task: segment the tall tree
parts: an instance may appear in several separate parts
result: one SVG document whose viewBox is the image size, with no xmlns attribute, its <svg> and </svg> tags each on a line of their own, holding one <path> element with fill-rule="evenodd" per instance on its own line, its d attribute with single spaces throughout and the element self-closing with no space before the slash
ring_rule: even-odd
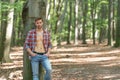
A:
<svg viewBox="0 0 120 80">
<path fill-rule="evenodd" d="M 5 27 L 2 27 L 5 22 L 7 22 L 2 18 L 4 18 L 3 15 L 5 15 L 6 16 L 4 12 L 6 11 L 3 11 L 3 4 L 4 3 L 0 2 L 0 37 L 1 35 L 0 40 L 0 49 L 1 53 L 0 58 L 0 63 L 2 61 L 3 55 L 3 43 L 5 42 L 3 42 L 5 38 L 4 37 L 3 31 L 5 31 L 5 28 L 4 30 Z M 4 20 L 4 21 L 3 22 L 3 20 Z"/>
<path fill-rule="evenodd" d="M 0 49 L 1 53 L 0 58 L 1 63 L 4 55 L 4 46 L 5 36 L 7 23 L 7 16 L 6 18 L 7 14 L 6 7 L 3 5 L 7 5 L 4 3 L 8 1 L 5 0 L 3 2 L 2 0 L 1 7 L 1 31 L 0 44 Z M 3 11 L 3 9 L 4 9 L 4 10 Z M 3 28 L 3 26 L 4 26 L 4 27 Z"/>
<path fill-rule="evenodd" d="M 11 1 L 4 1 L 9 3 L 11 4 L 6 6 L 10 6 L 6 9 L 9 11 L 5 12 L 7 11 L 3 12 L 5 11 L 2 12 L 2 16 L 4 20 L 3 20 L 1 25 L 5 27 L 1 27 L 3 28 L 1 29 L 2 31 L 1 35 L 2 34 L 1 42 L 0 46 L 1 44 L 0 48 L 2 56 L 1 58 L 3 61 L 4 62 L 11 62 L 9 55 L 10 51 L 11 43 L 12 36 L 13 26 L 14 10 L 13 6 L 14 2 L 14 0 L 9 0 Z M 4 8 L 6 7 L 1 6 Z"/>
<path fill-rule="evenodd" d="M 94 0 L 92 0 L 91 5 L 91 11 L 92 23 L 92 32 L 93 36 L 92 34 L 93 42 L 94 45 L 96 41 L 95 38 L 95 28 L 96 30 L 95 25 L 95 21 L 96 9 L 96 1 Z"/>
<path fill-rule="evenodd" d="M 24 32 L 25 36 L 26 36 L 27 33 L 30 29 L 35 27 L 34 24 L 34 22 L 35 18 L 40 17 L 42 17 L 44 20 L 45 22 L 46 14 L 46 4 L 47 0 L 28 0 L 24 6 L 23 11 L 23 21 L 25 28 L 25 32 L 24 30 L 25 34 Z M 23 62 L 23 80 L 32 80 L 32 72 L 30 63 L 29 56 L 28 56 L 26 51 L 24 49 Z M 40 63 L 39 71 L 40 69 L 39 73 L 40 71 L 40 80 L 43 80 L 44 72 L 42 67 Z M 44 26 L 45 28 L 45 25 Z"/>
<path fill-rule="evenodd" d="M 51 5 L 52 0 L 48 1 L 50 0 L 47 0 L 46 7 L 46 19 L 49 20 L 50 18 Z"/>
<path fill-rule="evenodd" d="M 9 56 L 11 43 L 12 36 L 13 26 L 14 10 L 13 6 L 12 8 L 9 9 L 8 14 L 7 26 L 6 31 L 5 41 L 4 48 L 5 46 L 4 51 L 4 56 L 3 60 L 6 62 L 10 62 L 11 61 Z M 15 0 L 10 0 L 10 4 L 14 4 Z"/>
<path fill-rule="evenodd" d="M 116 30 L 116 36 L 115 45 L 113 46 L 118 47 L 120 46 L 120 31 L 119 33 L 120 29 L 120 14 L 119 16 L 120 12 L 120 3 L 119 5 L 120 1 L 120 0 L 117 0 L 117 4 L 118 2 L 117 7 L 117 17 Z"/>
<path fill-rule="evenodd" d="M 15 5 L 14 14 L 15 12 L 14 17 L 14 22 L 13 26 L 14 24 L 13 31 L 14 35 L 13 33 L 12 43 L 11 46 L 19 46 L 23 45 L 24 40 L 23 42 L 24 35 L 23 32 L 25 27 L 23 27 L 22 18 L 22 10 L 24 1 L 19 0 L 15 2 Z"/>
<path fill-rule="evenodd" d="M 57 14 L 57 21 L 56 21 L 56 25 L 55 25 L 55 34 L 57 34 L 58 35 L 58 39 L 57 42 L 58 42 L 58 45 L 61 45 L 61 34 L 60 34 L 62 32 L 62 29 L 63 29 L 63 23 L 64 23 L 65 14 L 67 10 L 67 3 L 68 3 L 68 0 L 64 0 L 61 2 L 61 0 L 59 0 L 60 3 L 58 3 L 56 14 Z M 62 6 L 61 5 L 62 5 L 62 3 L 64 4 L 64 10 L 62 12 L 60 12 L 62 10 Z M 61 14 L 60 14 L 61 13 Z"/>
<path fill-rule="evenodd" d="M 86 29 L 86 22 L 88 9 L 88 0 L 85 1 L 83 0 L 82 1 L 83 5 L 82 3 L 83 16 L 83 21 L 82 34 L 82 40 L 83 42 L 81 43 L 86 44 L 86 31 L 85 33 Z"/>
<path fill-rule="evenodd" d="M 76 42 L 74 42 L 76 46 L 78 43 L 78 10 L 79 0 L 75 0 L 75 40 L 74 41 Z"/>
<path fill-rule="evenodd" d="M 98 30 L 100 30 L 99 37 L 99 43 L 102 43 L 104 40 L 106 36 L 106 28 L 107 26 L 105 24 L 107 17 L 107 9 L 108 11 L 106 4 L 104 3 L 101 4 L 100 15 L 101 13 L 100 18 L 100 23 L 101 21 L 100 25 L 100 29 Z"/>
<path fill-rule="evenodd" d="M 109 6 L 108 19 L 108 45 L 113 45 L 113 31 L 112 33 L 113 29 L 112 31 L 113 27 L 113 0 L 108 0 L 109 4 L 108 6 Z"/>
<path fill-rule="evenodd" d="M 0 1 L 0 21 L 1 19 L 1 15 L 2 9 L 1 11 L 2 7 L 1 9 L 2 5 L 1 7 L 2 3 Z M 1 20 L 0 22 L 0 37 L 1 35 Z"/>
<path fill-rule="evenodd" d="M 68 27 L 68 31 L 67 40 L 67 44 L 70 44 L 70 38 L 71 34 L 70 36 L 71 28 L 72 16 L 72 2 L 69 2 L 69 14 Z"/>
<path fill-rule="evenodd" d="M 61 0 L 55 1 L 57 0 L 54 0 L 54 8 L 56 12 L 56 16 L 57 20 L 56 20 L 54 33 L 56 34 L 58 30 L 58 25 L 60 25 L 60 17 L 61 13 L 60 15 L 62 1 Z M 55 8 L 55 6 L 56 6 L 56 7 Z"/>
</svg>

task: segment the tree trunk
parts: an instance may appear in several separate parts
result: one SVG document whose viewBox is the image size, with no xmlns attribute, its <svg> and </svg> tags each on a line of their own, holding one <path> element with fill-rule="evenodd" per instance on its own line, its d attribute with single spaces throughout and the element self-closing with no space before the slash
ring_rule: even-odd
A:
<svg viewBox="0 0 120 80">
<path fill-rule="evenodd" d="M 5 36 L 7 23 L 7 16 L 6 18 L 7 14 L 7 11 L 3 11 L 2 9 L 4 9 L 3 5 L 5 4 L 3 3 L 1 3 L 1 10 L 2 10 L 1 13 L 1 30 L 0 28 L 1 33 L 0 36 L 1 34 L 0 41 L 0 49 L 1 53 L 0 58 L 0 62 L 2 62 L 4 54 L 4 46 Z M 6 2 L 5 0 L 4 2 Z"/>
<path fill-rule="evenodd" d="M 82 38 L 83 42 L 81 43 L 86 44 L 86 32 L 85 34 L 86 28 L 86 21 L 87 17 L 88 5 L 88 0 L 87 1 L 83 1 L 83 17 L 84 15 L 83 21 L 83 25 L 82 34 Z"/>
<path fill-rule="evenodd" d="M 50 18 L 51 5 L 52 0 L 48 1 L 50 2 L 47 1 L 46 10 L 46 19 L 49 20 Z"/>
<path fill-rule="evenodd" d="M 2 62 L 4 54 L 4 46 L 5 36 L 7 23 L 7 16 L 6 18 L 7 14 L 7 11 L 2 11 L 1 14 L 1 20 L 2 18 L 1 25 L 1 31 L 0 44 L 0 52 L 1 50 L 0 61 Z M 2 7 L 1 9 L 3 9 L 3 3 L 2 4 L 1 8 Z"/>
<path fill-rule="evenodd" d="M 1 5 L 3 4 L 0 2 L 0 21 L 1 19 L 2 7 Z M 0 37 L 1 35 L 1 31 L 2 33 L 1 28 L 2 30 L 1 25 L 1 20 L 0 23 Z M 0 39 L 1 40 L 1 36 Z M 1 42 L 0 43 L 1 45 Z"/>
<path fill-rule="evenodd" d="M 74 42 L 76 46 L 78 43 L 78 10 L 79 0 L 75 0 L 75 40 L 74 41 L 76 42 Z"/>
<path fill-rule="evenodd" d="M 14 8 L 10 8 L 8 12 L 7 11 L 3 12 L 2 13 L 3 16 L 2 16 L 4 20 L 3 20 L 1 25 L 4 27 L 0 30 L 2 30 L 1 35 L 2 33 L 1 37 L 2 35 L 1 39 L 1 43 L 0 46 L 1 44 L 0 49 L 2 55 L 1 56 L 1 60 L 3 60 L 3 62 L 11 62 L 9 55 L 10 51 L 11 43 L 12 36 L 13 26 L 13 22 L 14 12 Z M 10 4 L 13 4 L 14 2 L 14 0 L 10 0 Z M 8 0 L 7 2 L 9 2 Z"/>
<path fill-rule="evenodd" d="M 11 62 L 9 55 L 10 52 L 11 42 L 12 37 L 13 25 L 14 12 L 14 8 L 13 8 L 9 10 L 8 15 L 7 25 L 6 32 L 5 40 L 5 44 L 4 48 L 5 46 L 4 53 L 4 59 L 3 57 L 4 62 Z M 13 4 L 14 2 L 14 0 L 10 0 L 10 4 Z"/>
<path fill-rule="evenodd" d="M 22 15 L 23 19 L 23 23 L 25 27 L 25 32 L 24 30 L 25 37 L 27 33 L 30 29 L 35 28 L 34 26 L 34 22 L 35 18 L 40 17 L 42 17 L 44 20 L 45 22 L 46 14 L 46 2 L 48 1 L 44 0 L 28 0 L 24 6 Z M 24 51 L 23 60 L 23 80 L 32 80 L 32 73 L 31 66 L 29 58 L 29 56 L 28 56 L 26 51 Z M 40 76 L 40 80 L 43 80 L 44 75 L 44 71 L 41 65 L 41 63 L 39 68 L 40 72 L 39 70 Z M 45 24 L 44 27 L 46 28 L 48 27 L 45 27 Z"/>
<path fill-rule="evenodd" d="M 117 7 L 117 17 L 116 30 L 116 39 L 114 47 L 115 45 L 115 47 L 119 47 L 120 45 L 120 31 L 119 33 L 120 29 L 120 4 L 118 4 Z M 118 0 L 118 3 L 120 3 L 120 0 Z"/>
<path fill-rule="evenodd" d="M 72 15 L 72 2 L 69 3 L 69 9 L 70 7 L 69 11 L 70 9 L 69 13 L 69 17 L 68 26 L 68 33 L 67 38 L 68 36 L 67 40 L 67 44 L 70 44 L 70 38 L 71 34 L 70 36 L 71 29 L 71 25 Z"/>
<path fill-rule="evenodd" d="M 60 13 L 59 12 L 61 0 L 58 0 L 58 4 L 56 0 L 54 0 L 54 9 L 56 12 L 56 17 L 57 19 L 55 25 L 54 33 L 56 34 L 58 30 L 58 22 L 61 22 L 59 21 Z M 57 4 L 59 5 L 56 5 Z M 58 7 L 55 7 L 56 6 Z"/>
<path fill-rule="evenodd" d="M 101 23 L 100 30 L 99 43 L 100 43 L 104 42 L 106 35 L 106 31 L 107 33 L 106 29 L 107 31 L 105 24 L 104 26 L 105 22 L 106 18 L 107 20 L 107 14 L 106 9 L 107 11 L 107 6 L 104 4 L 102 4 L 101 7 L 101 12 L 100 10 L 101 17 L 100 15 Z"/>
<path fill-rule="evenodd" d="M 65 18 L 65 14 L 67 10 L 67 2 L 69 1 L 65 0 L 64 10 L 63 10 L 62 14 L 58 14 L 59 11 L 61 11 L 61 7 L 60 9 L 58 8 L 56 14 L 57 12 L 57 18 L 58 18 L 56 22 L 55 29 L 55 34 L 58 34 L 58 40 L 57 38 L 58 45 L 61 45 L 61 34 L 63 26 L 64 18 Z M 60 7 L 60 3 L 59 6 L 58 7 Z M 61 3 L 62 3 L 62 2 L 61 1 Z"/>
<path fill-rule="evenodd" d="M 113 41 L 115 41 L 115 33 L 116 35 L 115 30 L 115 19 L 116 13 L 115 15 L 116 11 L 116 8 L 114 3 L 113 6 L 113 22 L 112 27 L 113 25 L 112 29 L 112 33 Z M 113 45 L 114 47 L 114 44 Z"/>
<path fill-rule="evenodd" d="M 101 27 L 100 30 L 99 39 L 99 43 L 101 43 L 105 40 L 104 39 L 106 33 L 106 29 Z"/>
<path fill-rule="evenodd" d="M 109 19 L 108 24 L 108 45 L 112 46 L 111 45 L 113 46 L 113 31 L 112 33 L 113 29 L 112 31 L 113 27 L 113 7 L 112 2 L 114 1 L 110 0 L 109 1 L 109 10 L 108 14 L 109 12 L 108 17 L 108 21 Z"/>
<path fill-rule="evenodd" d="M 93 44 L 95 45 L 96 40 L 95 39 L 95 18 L 96 10 L 95 5 L 95 1 L 93 0 L 92 4 L 91 5 L 91 10 L 92 22 L 92 32 Z"/>
</svg>

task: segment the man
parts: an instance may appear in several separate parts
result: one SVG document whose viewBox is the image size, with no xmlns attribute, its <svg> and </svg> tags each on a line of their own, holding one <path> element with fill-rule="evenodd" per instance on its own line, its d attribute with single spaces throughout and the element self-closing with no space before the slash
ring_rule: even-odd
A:
<svg viewBox="0 0 120 80">
<path fill-rule="evenodd" d="M 25 49 L 26 49 L 28 54 L 29 54 L 31 58 L 31 62 L 33 75 L 33 80 L 39 80 L 39 63 L 41 63 L 46 72 L 44 78 L 44 80 L 51 80 L 51 71 L 52 69 L 51 64 L 48 58 L 50 54 L 51 48 L 50 36 L 49 32 L 44 30 L 43 27 L 43 20 L 42 18 L 39 18 L 35 19 L 35 24 L 36 28 L 32 30 L 29 31 L 27 36 L 26 38 L 25 45 Z"/>
</svg>

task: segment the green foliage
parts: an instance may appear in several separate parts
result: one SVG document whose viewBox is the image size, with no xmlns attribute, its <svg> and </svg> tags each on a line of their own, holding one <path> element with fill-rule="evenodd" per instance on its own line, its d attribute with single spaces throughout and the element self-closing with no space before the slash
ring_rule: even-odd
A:
<svg viewBox="0 0 120 80">
<path fill-rule="evenodd" d="M 100 5 L 104 4 L 108 5 L 108 0 L 101 0 L 99 4 Z"/>
<path fill-rule="evenodd" d="M 105 20 L 101 19 L 96 19 L 97 30 L 98 29 L 103 28 L 107 28 L 108 24 L 108 20 L 106 18 Z"/>
<path fill-rule="evenodd" d="M 23 5 L 25 1 L 21 0 L 19 0 L 14 3 L 13 3 L 2 1 L 0 3 L 1 4 L 0 9 L 1 9 L 0 12 L 1 10 L 0 15 L 2 15 L 2 13 L 7 12 L 9 12 L 9 10 L 14 8 L 14 34 L 13 34 L 15 38 L 14 37 L 15 41 L 11 43 L 13 44 L 17 45 L 15 44 L 20 45 L 20 44 L 23 45 L 23 40 L 22 42 L 23 38 L 18 36 L 20 35 L 18 34 L 21 34 L 22 36 L 23 31 L 24 27 L 23 29 L 22 20 L 22 13 Z M 3 17 L 4 16 L 0 16 L 0 20 L 2 20 L 3 22 L 3 20 L 7 21 L 7 16 Z"/>
<path fill-rule="evenodd" d="M 95 21 L 95 31 L 100 30 L 100 28 L 102 28 L 106 29 L 108 26 L 108 4 L 109 6 L 108 0 L 78 0 L 79 1 L 79 5 L 78 20 L 79 29 L 82 28 L 83 24 L 83 20 L 85 17 L 86 21 L 86 25 L 85 23 L 86 29 L 86 34 L 87 38 L 91 38 L 92 30 L 92 25 L 93 27 L 92 21 L 94 20 Z M 56 35 L 55 32 L 55 27 L 57 26 L 56 24 L 60 17 L 63 12 L 64 12 L 65 0 L 61 0 L 61 1 L 62 2 L 58 3 L 59 0 L 55 0 L 57 1 L 55 3 L 54 0 L 48 0 L 50 7 L 50 17 L 48 21 L 47 19 L 47 25 L 50 25 L 52 41 L 56 44 L 59 39 L 63 40 L 61 41 L 65 41 L 67 40 L 68 28 L 69 14 L 70 12 L 69 5 L 67 5 L 67 12 L 65 13 L 64 22 L 62 26 L 60 26 L 62 30 L 60 31 L 62 32 L 56 32 Z M 24 4 L 26 0 L 16 0 L 18 1 L 13 4 L 11 4 L 7 2 L 0 1 L 1 6 L 0 7 L 1 11 L 0 9 L 0 15 L 3 13 L 1 12 L 8 11 L 9 11 L 9 9 L 13 8 L 15 9 L 14 20 L 14 31 L 15 31 L 14 33 L 16 41 L 15 41 L 18 45 L 23 44 L 21 43 L 19 44 L 20 40 L 22 41 L 22 37 L 19 37 L 22 35 L 24 28 L 22 24 L 22 12 L 23 4 Z M 71 14 L 72 12 L 71 29 L 71 39 L 73 40 L 75 36 L 75 1 L 77 0 L 67 0 L 67 4 L 68 3 L 72 2 L 72 10 Z M 83 14 L 85 3 L 88 3 L 88 7 L 87 16 L 83 16 Z M 118 5 L 117 1 L 115 1 L 113 2 L 115 9 L 115 13 L 114 18 L 115 22 L 117 20 L 117 16 L 116 14 L 117 10 L 116 8 L 117 6 L 115 5 Z M 91 15 L 91 11 L 93 10 L 95 15 L 94 19 L 93 19 L 92 19 Z M 0 20 L 7 20 L 7 15 L 6 17 L 1 19 L 1 15 L 0 18 Z"/>
<path fill-rule="evenodd" d="M 19 1 L 15 3 L 14 2 L 14 7 L 18 13 L 22 13 L 23 5 L 25 2 L 23 1 Z"/>
</svg>

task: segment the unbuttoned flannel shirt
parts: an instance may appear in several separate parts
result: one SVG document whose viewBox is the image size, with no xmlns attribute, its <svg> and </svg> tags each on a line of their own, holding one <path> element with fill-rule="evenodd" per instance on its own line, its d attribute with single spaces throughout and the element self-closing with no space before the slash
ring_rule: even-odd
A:
<svg viewBox="0 0 120 80">
<path fill-rule="evenodd" d="M 34 51 L 36 44 L 36 37 L 37 39 L 36 34 L 36 30 L 34 29 L 30 31 L 29 31 L 26 38 L 24 46 L 25 49 L 30 48 L 32 52 L 33 51 Z M 43 30 L 43 45 L 46 52 L 49 50 L 47 49 L 52 47 L 50 40 L 50 35 L 48 31 Z"/>
</svg>

